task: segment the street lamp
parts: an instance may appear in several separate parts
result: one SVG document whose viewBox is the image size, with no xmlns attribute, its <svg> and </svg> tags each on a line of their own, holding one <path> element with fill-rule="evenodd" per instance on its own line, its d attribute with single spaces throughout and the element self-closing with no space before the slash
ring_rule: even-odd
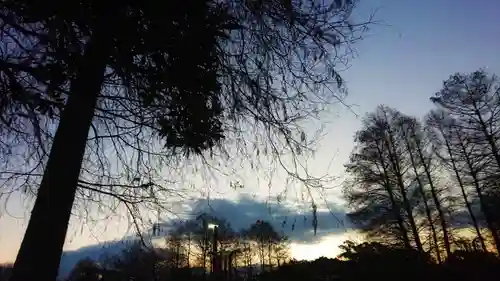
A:
<svg viewBox="0 0 500 281">
<path fill-rule="evenodd" d="M 212 237 L 213 241 L 212 242 L 212 261 L 211 268 L 212 274 L 218 272 L 219 267 L 218 254 L 217 243 L 218 245 L 218 225 L 214 223 L 208 223 L 207 225 L 207 229 L 209 229 L 213 230 Z"/>
</svg>

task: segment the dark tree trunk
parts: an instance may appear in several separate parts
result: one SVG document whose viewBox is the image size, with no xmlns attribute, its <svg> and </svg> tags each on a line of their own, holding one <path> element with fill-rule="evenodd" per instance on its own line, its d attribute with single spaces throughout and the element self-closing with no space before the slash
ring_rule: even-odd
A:
<svg viewBox="0 0 500 281">
<path fill-rule="evenodd" d="M 432 237 L 435 245 L 436 258 L 441 265 L 442 261 L 439 245 L 439 242 L 437 236 L 437 232 L 433 222 L 432 215 L 428 202 L 427 195 L 426 197 L 424 186 L 421 180 L 416 164 L 410 143 L 406 137 L 404 137 L 406 146 L 409 154 L 412 167 L 416 177 L 417 183 L 419 186 L 419 190 L 422 197 L 426 214 L 431 230 Z"/>
<path fill-rule="evenodd" d="M 385 162 L 382 155 L 382 152 L 379 146 L 379 143 L 377 143 L 377 151 L 379 155 L 379 159 L 381 163 L 385 179 L 386 179 L 385 185 L 387 186 L 385 188 L 388 193 L 392 206 L 392 211 L 396 219 L 397 219 L 398 225 L 400 229 L 404 244 L 406 249 L 412 249 L 412 247 L 409 239 L 408 230 L 407 230 L 400 212 L 400 207 L 397 203 L 391 186 L 389 181 L 389 177 Z"/>
<path fill-rule="evenodd" d="M 461 193 L 465 203 L 467 209 L 475 230 L 480 243 L 483 250 L 486 251 L 486 246 L 478 224 L 477 219 L 474 213 L 470 202 L 463 182 L 454 158 L 450 143 L 446 138 L 444 132 L 440 131 L 443 136 L 447 150 L 450 160 L 452 168 L 456 177 L 461 190 Z"/>
<path fill-rule="evenodd" d="M 388 130 L 389 141 L 387 141 L 388 151 L 391 164 L 395 174 L 400 191 L 402 195 L 404 208 L 407 213 L 410 226 L 418 251 L 423 252 L 423 246 L 420 238 L 415 220 L 413 214 L 411 205 L 406 193 L 405 186 L 403 179 L 403 176 L 400 169 L 401 161 L 394 146 L 394 139 L 392 131 Z"/>
<path fill-rule="evenodd" d="M 485 201 L 484 195 L 479 184 L 479 181 L 476 174 L 475 173 L 471 175 L 473 179 L 475 188 L 480 202 L 481 210 L 483 212 L 488 229 L 489 229 L 493 239 L 497 253 L 500 253 L 500 237 L 499 237 L 497 228 L 494 223 L 493 215 L 488 204 Z"/>
<path fill-rule="evenodd" d="M 437 193 L 432 176 L 430 173 L 429 168 L 424 161 L 423 154 L 419 148 L 419 155 L 424 166 L 424 169 L 430 185 L 431 194 L 439 216 L 440 220 L 441 227 L 443 232 L 443 239 L 446 252 L 448 257 L 452 256 L 451 255 L 451 246 L 449 238 L 449 234 L 445 216 L 442 208 L 440 199 Z"/>
<path fill-rule="evenodd" d="M 474 186 L 480 203 L 481 211 L 483 212 L 486 223 L 494 241 L 495 247 L 498 253 L 500 253 L 500 237 L 498 234 L 497 228 L 494 223 L 493 215 L 488 205 L 485 201 L 484 195 L 481 188 L 480 184 L 480 180 L 478 177 L 478 171 L 474 167 L 472 161 L 473 161 L 467 153 L 465 145 L 461 142 L 460 146 L 466 163 L 469 171 L 469 175 L 472 177 Z M 458 138 L 462 141 L 460 133 L 457 131 L 456 133 Z"/>
<path fill-rule="evenodd" d="M 89 43 L 82 59 L 82 64 L 75 79 L 71 84 L 71 93 L 61 117 L 44 174 L 41 182 L 25 235 L 16 259 L 10 281 L 55 281 L 58 275 L 59 265 L 72 208 L 89 130 L 91 124 L 98 95 L 102 86 L 107 57 L 103 42 L 94 36 L 94 40 Z"/>
<path fill-rule="evenodd" d="M 419 159 L 422 164 L 426 176 L 429 184 L 432 197 L 439 216 L 441 226 L 443 233 L 443 239 L 446 253 L 449 258 L 451 255 L 451 246 L 449 238 L 448 226 L 447 225 L 446 220 L 436 188 L 434 184 L 434 180 L 431 174 L 430 168 L 426 161 L 423 150 L 422 151 L 421 141 L 417 137 L 415 131 L 412 130 L 412 136 L 415 141 L 415 144 Z M 435 245 L 438 246 L 438 244 Z"/>
</svg>

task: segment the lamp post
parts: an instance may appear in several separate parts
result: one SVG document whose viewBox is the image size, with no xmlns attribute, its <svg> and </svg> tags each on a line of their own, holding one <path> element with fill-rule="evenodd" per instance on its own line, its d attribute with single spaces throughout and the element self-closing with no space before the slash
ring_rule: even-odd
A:
<svg viewBox="0 0 500 281">
<path fill-rule="evenodd" d="M 212 234 L 213 232 L 212 239 L 213 237 L 212 246 L 212 253 L 211 270 L 212 274 L 216 274 L 219 270 L 218 255 L 218 225 L 214 223 L 209 223 L 207 226 L 208 229 L 212 229 L 213 230 Z"/>
</svg>

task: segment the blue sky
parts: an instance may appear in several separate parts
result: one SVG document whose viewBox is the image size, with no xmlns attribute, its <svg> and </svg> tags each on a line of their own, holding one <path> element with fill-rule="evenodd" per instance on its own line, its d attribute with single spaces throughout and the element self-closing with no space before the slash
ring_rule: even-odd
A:
<svg viewBox="0 0 500 281">
<path fill-rule="evenodd" d="M 364 41 L 356 45 L 357 55 L 350 63 L 350 67 L 342 72 L 349 90 L 347 103 L 352 104 L 352 109 L 360 115 L 372 110 L 379 104 L 385 104 L 398 109 L 407 114 L 422 116 L 432 107 L 428 98 L 440 89 L 443 80 L 455 72 L 470 72 L 484 66 L 489 71 L 500 75 L 500 18 L 496 15 L 500 8 L 500 2 L 493 0 L 470 1 L 466 0 L 363 0 L 355 13 L 361 17 L 366 16 L 376 8 L 376 20 L 380 22 L 372 27 Z M 352 147 L 353 134 L 360 125 L 358 117 L 339 105 L 331 109 L 331 114 L 325 116 L 327 134 L 322 141 L 315 159 L 309 162 L 309 168 L 319 174 L 326 172 L 339 177 L 339 182 L 343 175 L 342 165 L 346 162 Z M 84 246 L 120 237 L 126 230 L 124 224 L 117 221 L 107 221 L 104 225 L 96 226 L 91 229 L 81 228 L 81 223 L 73 219 L 65 249 L 74 250 Z M 3 215 L 0 219 L 0 262 L 14 259 L 26 225 L 26 220 L 11 217 L 2 209 Z M 320 236 L 323 242 L 307 240 L 294 246 L 296 256 L 312 258 L 321 255 L 327 255 L 326 249 L 334 253 L 338 243 L 347 236 L 344 232 L 330 230 L 330 237 Z M 221 179 L 218 196 L 229 200 L 237 198 L 239 192 L 256 196 L 255 207 L 262 208 L 258 200 L 269 194 L 267 185 L 254 180 L 251 173 L 246 173 L 242 181 L 246 181 L 245 190 L 236 192 L 224 187 L 225 181 Z M 22 208 L 21 198 L 14 196 L 7 205 L 10 215 L 27 218 L 31 210 Z M 340 207 L 342 203 L 338 198 L 339 190 L 335 188 L 329 195 L 332 205 Z M 328 216 L 323 216 L 322 220 L 329 223 Z"/>
</svg>

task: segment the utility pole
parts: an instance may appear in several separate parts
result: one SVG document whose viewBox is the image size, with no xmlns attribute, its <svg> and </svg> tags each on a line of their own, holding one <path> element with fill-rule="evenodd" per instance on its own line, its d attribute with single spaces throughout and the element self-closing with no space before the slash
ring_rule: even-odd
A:
<svg viewBox="0 0 500 281">
<path fill-rule="evenodd" d="M 213 223 L 208 223 L 207 226 L 207 231 L 208 233 L 208 229 L 212 229 L 213 233 L 212 232 L 212 237 L 213 241 L 212 241 L 211 262 L 211 279 L 216 280 L 219 272 L 220 272 L 220 268 L 218 254 L 218 225 Z"/>
<path fill-rule="evenodd" d="M 206 254 L 208 250 L 208 225 L 204 217 L 203 220 L 204 237 L 203 242 L 203 254 L 202 252 L 203 258 L 203 272 L 204 280 L 208 279 L 207 278 L 206 257 L 207 259 Z"/>
<path fill-rule="evenodd" d="M 216 274 L 219 272 L 219 268 L 218 249 L 218 226 L 216 225 L 214 225 L 213 230 L 213 234 L 212 261 L 212 272 Z"/>
</svg>

